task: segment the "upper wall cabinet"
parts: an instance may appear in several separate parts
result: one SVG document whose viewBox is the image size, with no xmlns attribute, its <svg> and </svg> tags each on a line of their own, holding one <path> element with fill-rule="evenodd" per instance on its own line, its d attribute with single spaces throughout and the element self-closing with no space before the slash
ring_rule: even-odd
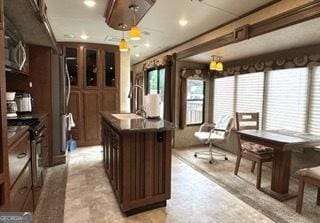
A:
<svg viewBox="0 0 320 223">
<path fill-rule="evenodd" d="M 84 60 L 85 78 L 85 87 L 90 88 L 94 88 L 99 87 L 98 84 L 98 50 L 92 49 L 85 49 L 84 53 L 85 55 Z"/>
<path fill-rule="evenodd" d="M 104 56 L 104 68 L 103 72 L 104 84 L 105 87 L 116 87 L 116 71 L 115 56 L 115 52 L 110 52 L 105 50 L 104 53 L 103 58 Z"/>
<path fill-rule="evenodd" d="M 79 72 L 78 66 L 79 68 L 78 61 L 78 49 L 73 47 L 66 47 L 65 50 L 65 61 L 67 65 L 69 75 L 70 79 L 70 83 L 72 87 L 79 86 L 79 76 L 78 72 Z"/>
</svg>

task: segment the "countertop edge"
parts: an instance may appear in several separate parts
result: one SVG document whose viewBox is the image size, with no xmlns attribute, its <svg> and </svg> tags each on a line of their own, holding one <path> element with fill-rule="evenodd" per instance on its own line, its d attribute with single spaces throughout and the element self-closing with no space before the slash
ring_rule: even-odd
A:
<svg viewBox="0 0 320 223">
<path fill-rule="evenodd" d="M 100 114 L 101 118 L 118 131 L 122 133 L 127 133 L 146 132 L 157 132 L 172 131 L 175 129 L 175 125 L 172 123 L 165 120 L 158 120 L 160 121 L 164 121 L 166 125 L 170 126 L 171 127 L 155 128 L 147 128 L 143 129 L 139 128 L 127 129 L 122 129 L 115 123 L 118 119 L 114 117 L 112 117 L 113 112 L 109 112 L 104 111 L 100 112 Z M 153 122 L 155 121 L 146 119 L 146 121 Z M 114 121 L 114 122 L 112 121 L 113 119 Z M 123 114 L 125 114 L 124 112 Z"/>
</svg>

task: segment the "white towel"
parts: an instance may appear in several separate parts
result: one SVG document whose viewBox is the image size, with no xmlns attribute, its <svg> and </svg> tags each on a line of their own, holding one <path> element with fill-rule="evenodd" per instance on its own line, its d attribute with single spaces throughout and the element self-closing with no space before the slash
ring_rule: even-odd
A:
<svg viewBox="0 0 320 223">
<path fill-rule="evenodd" d="M 72 130 L 70 129 L 76 126 L 74 121 L 73 118 L 72 114 L 70 112 L 67 116 L 67 130 L 70 131 Z"/>
</svg>

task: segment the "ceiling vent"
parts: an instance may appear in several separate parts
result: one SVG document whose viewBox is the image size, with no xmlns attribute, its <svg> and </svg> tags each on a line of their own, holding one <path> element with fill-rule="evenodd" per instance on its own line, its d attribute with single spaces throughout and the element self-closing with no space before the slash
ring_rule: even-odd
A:
<svg viewBox="0 0 320 223">
<path fill-rule="evenodd" d="M 120 42 L 121 38 L 120 37 L 110 36 L 106 36 L 104 40 L 106 42 Z"/>
</svg>

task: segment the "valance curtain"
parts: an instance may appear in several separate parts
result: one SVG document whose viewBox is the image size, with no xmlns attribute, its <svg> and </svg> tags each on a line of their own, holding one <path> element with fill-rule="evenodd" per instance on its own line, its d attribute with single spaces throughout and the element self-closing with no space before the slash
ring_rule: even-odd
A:
<svg viewBox="0 0 320 223">
<path fill-rule="evenodd" d="M 209 71 L 210 70 L 204 69 L 182 69 L 180 77 L 181 81 L 180 88 L 180 113 L 179 118 L 180 116 L 179 124 L 179 128 L 183 130 L 186 126 L 186 119 L 187 99 L 187 79 L 189 78 L 193 79 L 210 80 L 212 76 Z"/>
</svg>

